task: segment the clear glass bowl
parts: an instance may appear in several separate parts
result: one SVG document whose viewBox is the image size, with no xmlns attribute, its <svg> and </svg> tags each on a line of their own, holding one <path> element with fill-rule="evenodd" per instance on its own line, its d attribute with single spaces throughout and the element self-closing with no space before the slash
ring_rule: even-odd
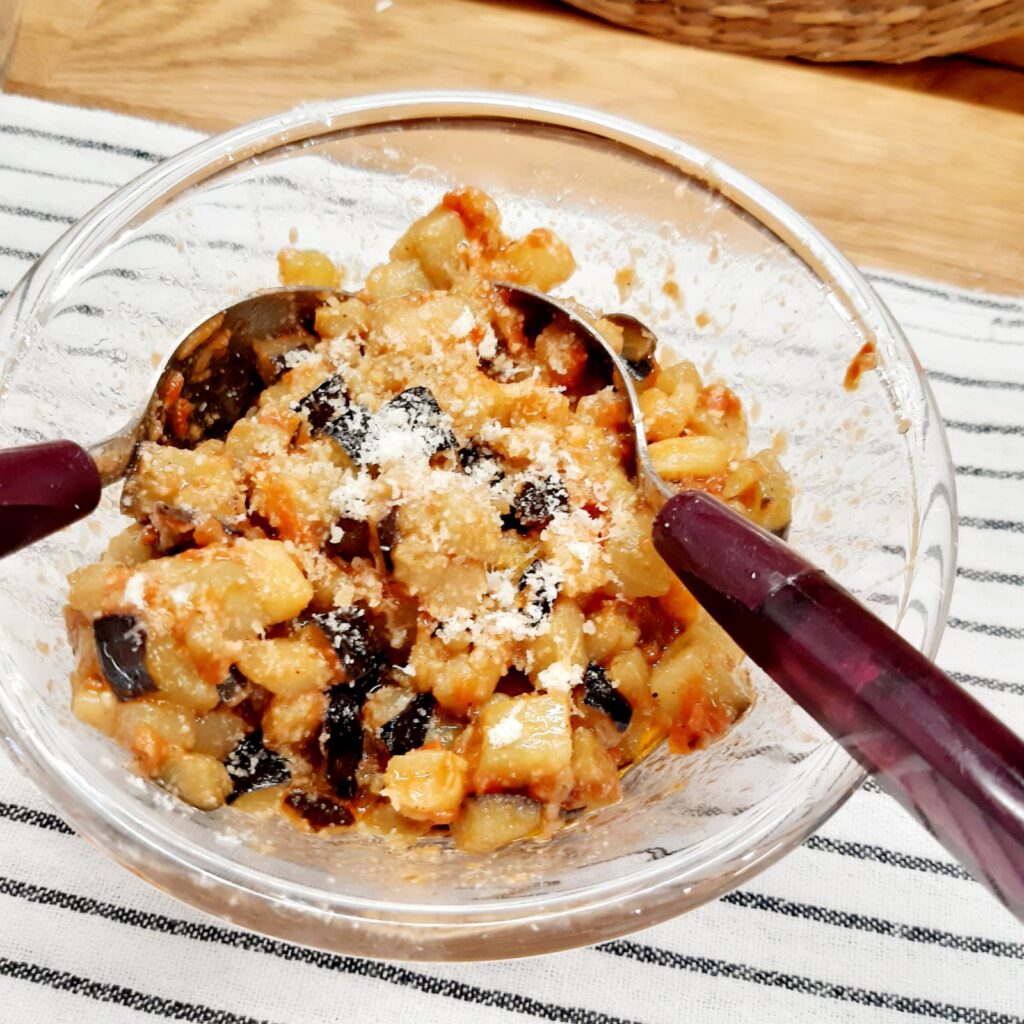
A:
<svg viewBox="0 0 1024 1024">
<path fill-rule="evenodd" d="M 731 383 L 750 409 L 754 445 L 782 444 L 797 492 L 791 540 L 931 656 L 936 648 L 947 609 L 955 552 L 953 480 L 941 422 L 917 361 L 888 312 L 858 272 L 809 224 L 762 188 L 689 145 L 632 123 L 574 107 L 512 96 L 426 93 L 356 98 L 301 109 L 221 135 L 159 165 L 116 193 L 65 235 L 19 284 L 0 313 L 0 446 L 67 436 L 89 445 L 132 416 L 150 392 L 159 360 L 198 319 L 276 280 L 275 254 L 295 228 L 301 246 L 327 250 L 357 283 L 410 221 L 433 205 L 446 187 L 472 182 L 496 196 L 511 232 L 546 224 L 570 243 L 581 269 L 562 290 L 599 309 L 625 309 L 649 320 L 666 344 Z M 179 898 L 251 929 L 339 952 L 400 959 L 489 959 L 534 954 L 590 943 L 646 926 L 716 897 L 776 860 L 823 822 L 857 787 L 863 774 L 821 730 L 755 671 L 756 705 L 725 741 L 689 759 L 657 752 L 626 777 L 622 803 L 586 817 L 546 844 L 519 844 L 486 856 L 460 855 L 438 840 L 407 850 L 362 836 L 315 840 L 229 810 L 195 812 L 132 774 L 123 751 L 75 721 L 67 711 L 70 656 L 62 621 L 66 573 L 97 556 L 120 524 L 114 487 L 92 518 L 4 562 L 0 614 L 0 719 L 9 751 L 73 826 L 132 870 Z M 844 368 L 868 338 L 877 342 L 881 365 L 854 393 L 843 389 Z M 635 286 L 621 295 L 615 273 L 631 268 Z"/>
</svg>

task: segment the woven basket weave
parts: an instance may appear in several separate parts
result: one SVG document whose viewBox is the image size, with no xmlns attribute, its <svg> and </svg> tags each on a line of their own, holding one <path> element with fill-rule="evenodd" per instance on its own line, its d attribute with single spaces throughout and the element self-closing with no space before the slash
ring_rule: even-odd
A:
<svg viewBox="0 0 1024 1024">
<path fill-rule="evenodd" d="M 873 61 L 902 62 L 963 51 L 1024 31 L 1024 0 L 745 0 L 568 0 L 575 6 L 621 25 L 691 44 L 776 57 L 797 57 L 817 61 Z"/>
</svg>

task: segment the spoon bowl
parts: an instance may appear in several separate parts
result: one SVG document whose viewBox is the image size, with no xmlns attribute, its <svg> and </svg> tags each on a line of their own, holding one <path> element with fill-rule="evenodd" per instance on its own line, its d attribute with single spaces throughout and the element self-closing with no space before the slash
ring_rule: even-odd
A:
<svg viewBox="0 0 1024 1024">
<path fill-rule="evenodd" d="M 316 311 L 330 294 L 342 294 L 319 288 L 272 289 L 245 299 L 207 318 L 185 336 L 167 359 L 141 416 L 116 434 L 89 449 L 105 487 L 127 473 L 136 444 L 143 440 L 190 448 L 208 439 L 222 439 L 237 420 L 246 414 L 262 390 L 274 382 L 287 368 L 286 355 L 293 350 L 310 348 L 319 340 L 313 331 Z"/>
<path fill-rule="evenodd" d="M 286 371 L 288 353 L 315 345 L 314 322 L 316 311 L 331 294 L 345 294 L 331 289 L 311 288 L 273 289 L 249 297 L 212 315 L 188 332 L 166 360 L 143 411 L 114 434 L 86 450 L 69 439 L 0 451 L 0 558 L 85 517 L 96 508 L 103 488 L 129 474 L 138 443 L 143 440 L 190 448 L 208 439 L 221 439 L 252 406 L 260 392 Z"/>
</svg>

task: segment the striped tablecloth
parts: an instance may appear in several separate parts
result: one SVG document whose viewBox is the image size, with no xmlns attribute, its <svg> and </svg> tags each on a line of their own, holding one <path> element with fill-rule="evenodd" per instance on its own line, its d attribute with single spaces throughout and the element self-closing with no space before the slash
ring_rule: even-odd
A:
<svg viewBox="0 0 1024 1024">
<path fill-rule="evenodd" d="M 0 757 L 0 1020 L 5 1024 L 124 1024 L 154 1018 L 215 1024 L 374 1024 L 416 1019 L 487 1024 L 523 1018 L 591 1024 L 695 1022 L 843 1022 L 954 1021 L 970 1024 L 1024 1024 L 1024 930 L 888 798 L 870 783 L 798 851 L 739 890 L 678 920 L 593 948 L 527 961 L 474 965 L 399 966 L 319 953 L 232 929 L 150 888 L 75 836 L 5 759 Z M 959 479 L 961 542 L 959 578 L 940 662 L 1017 731 L 1024 731 L 1024 302 L 951 289 L 922 281 L 871 274 L 926 365 L 948 427 Z M 199 137 L 185 129 L 0 95 L 0 298 L 63 230 L 120 184 Z"/>
</svg>

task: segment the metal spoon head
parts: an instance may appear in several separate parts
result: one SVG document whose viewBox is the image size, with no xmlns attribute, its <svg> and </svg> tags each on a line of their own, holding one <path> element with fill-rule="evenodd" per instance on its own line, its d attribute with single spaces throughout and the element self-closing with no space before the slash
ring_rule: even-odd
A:
<svg viewBox="0 0 1024 1024">
<path fill-rule="evenodd" d="M 188 333 L 167 359 L 143 414 L 126 429 L 90 450 L 105 486 L 127 473 L 137 443 L 144 440 L 190 449 L 206 439 L 222 439 L 255 402 L 259 394 L 287 369 L 284 359 L 288 352 L 313 346 L 319 340 L 314 330 L 315 313 L 331 295 L 346 294 L 318 288 L 276 289 L 247 298 L 208 318 Z"/>
<path fill-rule="evenodd" d="M 604 315 L 604 319 L 619 327 L 623 335 L 622 360 L 629 369 L 633 378 L 637 380 L 642 380 L 653 371 L 653 359 L 658 343 L 657 337 L 651 329 L 641 321 L 627 313 L 610 313 Z"/>
<path fill-rule="evenodd" d="M 657 345 L 657 337 L 651 329 L 635 318 L 626 314 L 611 314 L 604 317 L 622 328 L 631 352 L 637 359 L 624 359 L 594 326 L 589 311 L 530 288 L 505 282 L 496 282 L 495 286 L 518 304 L 526 303 L 566 320 L 593 352 L 599 352 L 610 363 L 614 387 L 627 397 L 631 425 L 634 433 L 636 472 L 644 499 L 657 512 L 676 492 L 656 472 L 651 461 L 634 377 L 644 375 L 643 368 L 633 365 L 649 361 Z"/>
</svg>

